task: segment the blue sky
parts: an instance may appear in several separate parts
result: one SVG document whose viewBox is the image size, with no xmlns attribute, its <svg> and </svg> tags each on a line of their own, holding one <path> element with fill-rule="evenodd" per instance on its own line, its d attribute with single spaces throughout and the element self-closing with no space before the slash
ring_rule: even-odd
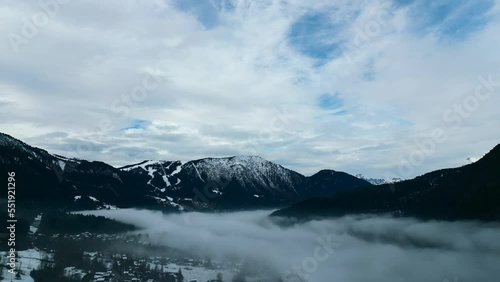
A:
<svg viewBox="0 0 500 282">
<path fill-rule="evenodd" d="M 290 25 L 290 32 L 288 36 L 288 40 L 291 46 L 301 53 L 312 58 L 323 61 L 327 61 L 333 57 L 340 55 L 342 42 L 336 39 L 336 35 L 342 30 L 342 23 L 336 23 L 327 12 L 310 12 L 305 14 Z"/>
<path fill-rule="evenodd" d="M 200 158 L 239 155 L 258 155 L 306 174 L 327 168 L 374 177 L 399 176 L 409 178 L 437 168 L 464 165 L 468 157 L 480 157 L 500 141 L 498 103 L 495 83 L 500 80 L 500 38 L 499 1 L 445 0 L 375 0 L 371 1 L 325 0 L 309 1 L 287 0 L 174 0 L 72 1 L 61 6 L 34 34 L 24 35 L 26 21 L 44 10 L 38 3 L 9 0 L 0 9 L 0 32 L 6 37 L 0 44 L 0 115 L 1 131 L 58 154 L 108 162 L 117 166 L 149 159 L 188 160 Z M 428 144 L 436 129 L 446 132 L 446 140 L 438 144 L 417 165 L 410 163 L 422 153 L 421 144 Z M 486 100 L 473 101 L 476 89 L 493 91 Z M 456 111 L 465 105 L 471 110 L 461 115 Z M 493 82 L 487 88 L 482 84 L 489 76 Z M 400 173 L 409 162 L 412 169 L 407 173 Z"/>
<path fill-rule="evenodd" d="M 121 129 L 122 131 L 138 129 L 145 129 L 147 125 L 147 121 L 145 120 L 141 120 L 135 119 L 137 120 L 133 120 L 128 127 L 125 127 Z"/>
<path fill-rule="evenodd" d="M 495 2 L 490 0 L 472 1 L 461 0 L 449 1 L 435 1 L 428 0 L 424 1 L 398 1 L 411 8 L 411 10 L 409 14 L 413 21 L 413 31 L 424 35 L 434 31 L 439 37 L 449 39 L 461 40 L 465 38 L 484 27 L 490 19 L 487 13 L 494 7 Z"/>
</svg>

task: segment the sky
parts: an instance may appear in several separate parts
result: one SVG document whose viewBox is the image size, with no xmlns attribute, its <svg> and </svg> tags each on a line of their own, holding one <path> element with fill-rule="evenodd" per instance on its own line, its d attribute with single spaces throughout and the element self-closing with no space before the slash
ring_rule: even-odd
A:
<svg viewBox="0 0 500 282">
<path fill-rule="evenodd" d="M 420 0 L 367 1 L 329 0 L 302 1 L 294 0 L 136 0 L 83 1 L 55 0 L 28 1 L 4 0 L 0 6 L 0 33 L 4 38 L 0 43 L 0 131 L 55 154 L 91 160 L 98 160 L 120 166 L 148 159 L 177 160 L 186 161 L 199 158 L 241 155 L 257 155 L 309 176 L 321 169 L 331 169 L 378 178 L 410 178 L 438 168 L 460 166 L 480 157 L 500 142 L 499 120 L 500 84 L 500 0 Z"/>
</svg>

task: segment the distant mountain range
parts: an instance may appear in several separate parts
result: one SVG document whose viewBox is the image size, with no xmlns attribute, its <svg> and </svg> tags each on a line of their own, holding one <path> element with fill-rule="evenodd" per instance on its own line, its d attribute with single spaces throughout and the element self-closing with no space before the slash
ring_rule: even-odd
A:
<svg viewBox="0 0 500 282">
<path fill-rule="evenodd" d="M 428 173 L 411 180 L 407 180 L 388 184 L 353 189 L 341 192 L 332 197 L 327 198 L 309 199 L 273 213 L 273 216 L 278 216 L 302 218 L 313 218 L 367 213 L 384 214 L 391 214 L 397 216 L 408 216 L 426 219 L 435 219 L 454 220 L 463 219 L 500 220 L 500 144 L 478 161 L 458 168 L 444 169 Z"/>
<path fill-rule="evenodd" d="M 314 175 L 308 177 L 256 156 L 249 156 L 222 158 L 208 158 L 181 163 L 180 161 L 146 161 L 117 168 L 102 162 L 74 159 L 51 154 L 44 150 L 33 147 L 8 135 L 0 133 L 0 168 L 2 175 L 7 175 L 8 170 L 16 173 L 17 201 L 48 205 L 68 209 L 91 209 L 135 207 L 174 211 L 191 210 L 234 210 L 269 207 L 281 207 L 314 197 L 330 197 L 341 191 L 345 191 L 358 187 L 373 186 L 369 182 L 346 173 L 330 170 L 323 170 Z"/>
<path fill-rule="evenodd" d="M 360 174 L 357 174 L 356 177 L 367 181 L 368 182 L 374 185 L 380 185 L 384 184 L 398 182 L 403 180 L 399 178 L 394 178 L 390 180 L 379 178 L 367 178 Z"/>
</svg>

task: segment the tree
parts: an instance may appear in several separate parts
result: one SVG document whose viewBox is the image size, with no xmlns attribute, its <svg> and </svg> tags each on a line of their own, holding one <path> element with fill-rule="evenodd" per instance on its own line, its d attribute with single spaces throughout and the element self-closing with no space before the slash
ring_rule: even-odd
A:
<svg viewBox="0 0 500 282">
<path fill-rule="evenodd" d="M 180 281 L 184 281 L 184 277 L 182 273 L 181 268 L 179 268 L 178 273 L 178 280 Z"/>
<path fill-rule="evenodd" d="M 211 258 L 208 257 L 205 262 L 205 267 L 209 269 L 213 269 L 213 264 Z"/>
<path fill-rule="evenodd" d="M 81 267 L 83 260 L 83 249 L 75 243 L 69 241 L 67 242 L 63 242 L 58 245 L 55 250 L 54 255 L 54 259 L 57 268 L 63 268 L 66 266 L 70 266 Z"/>
<path fill-rule="evenodd" d="M 217 273 L 217 277 L 216 281 L 219 282 L 223 282 L 223 277 L 221 273 L 219 273 L 221 272 Z"/>
<path fill-rule="evenodd" d="M 246 279 L 244 274 L 240 271 L 240 272 L 236 274 L 233 278 L 233 282 L 246 282 Z"/>
</svg>

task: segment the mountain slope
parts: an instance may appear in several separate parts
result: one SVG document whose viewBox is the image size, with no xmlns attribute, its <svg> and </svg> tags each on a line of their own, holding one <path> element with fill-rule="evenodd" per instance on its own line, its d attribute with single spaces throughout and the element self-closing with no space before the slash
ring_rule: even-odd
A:
<svg viewBox="0 0 500 282">
<path fill-rule="evenodd" d="M 428 173 L 410 180 L 389 184 L 355 189 L 340 193 L 333 197 L 307 200 L 272 214 L 275 216 L 309 217 L 326 216 L 338 216 L 355 213 L 391 213 L 395 215 L 412 216 L 427 219 L 444 219 L 448 220 L 465 219 L 500 220 L 500 145 L 497 146 L 477 162 L 458 168 L 444 169 Z"/>
<path fill-rule="evenodd" d="M 147 196 L 148 192 L 137 187 L 138 179 L 107 164 L 100 162 L 91 162 L 83 160 L 72 159 L 50 154 L 44 150 L 30 146 L 8 135 L 0 134 L 0 175 L 7 175 L 7 172 L 16 172 L 16 197 L 17 201 L 47 204 L 56 207 L 65 207 L 81 209 L 103 208 L 113 206 L 127 207 L 136 206 L 146 206 L 155 205 L 155 201 Z"/>
<path fill-rule="evenodd" d="M 178 203 L 199 208 L 209 208 L 215 206 L 226 209 L 242 209 L 256 207 L 272 207 L 281 206 L 316 196 L 331 196 L 340 191 L 357 187 L 371 185 L 365 181 L 342 172 L 324 171 L 310 177 L 307 177 L 257 156 L 240 156 L 225 158 L 207 158 L 188 162 L 184 164 L 177 162 L 165 162 L 145 161 L 138 164 L 123 167 L 119 170 L 130 172 L 134 174 L 148 176 L 147 184 L 153 187 L 157 198 L 172 197 L 178 199 Z"/>
<path fill-rule="evenodd" d="M 331 196 L 338 192 L 360 186 L 369 186 L 368 182 L 342 172 L 324 171 L 310 177 L 305 176 L 256 156 L 221 158 L 209 158 L 191 161 L 183 164 L 179 161 L 148 161 L 116 168 L 102 162 L 92 162 L 53 155 L 44 150 L 32 147 L 10 136 L 0 133 L 0 172 L 4 175 L 9 171 L 15 171 L 20 201 L 46 202 L 57 207 L 76 209 L 83 209 L 125 207 L 135 207 L 158 208 L 168 210 L 218 210 L 222 209 L 227 210 L 282 206 L 317 196 Z"/>
</svg>

